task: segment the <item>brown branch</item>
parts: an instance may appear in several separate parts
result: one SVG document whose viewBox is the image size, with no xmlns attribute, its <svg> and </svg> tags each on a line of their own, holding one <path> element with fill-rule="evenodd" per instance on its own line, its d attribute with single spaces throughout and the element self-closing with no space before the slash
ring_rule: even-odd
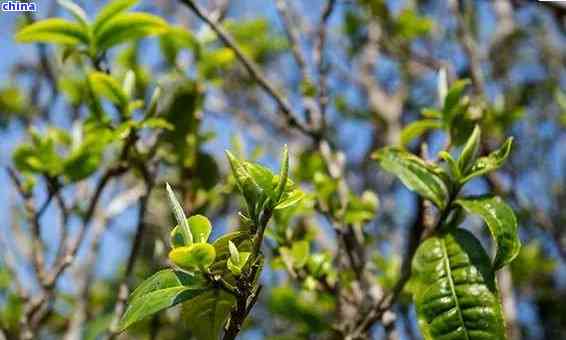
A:
<svg viewBox="0 0 566 340">
<path fill-rule="evenodd" d="M 327 82 L 328 70 L 324 56 L 324 52 L 326 43 L 327 29 L 327 23 L 335 8 L 336 0 L 328 0 L 323 10 L 318 27 L 318 31 L 317 38 L 314 49 L 315 52 L 314 57 L 315 63 L 317 66 L 319 79 L 318 88 L 318 100 L 320 113 L 323 118 L 325 116 L 328 99 L 328 93 Z M 323 124 L 320 129 L 324 129 L 325 119 L 321 119 L 321 123 Z"/>
<path fill-rule="evenodd" d="M 26 190 L 23 184 L 16 173 L 11 167 L 7 167 L 7 172 L 17 190 L 24 201 L 24 206 L 28 219 L 31 223 L 32 230 L 31 235 L 32 240 L 31 255 L 33 265 L 40 285 L 44 285 L 45 279 L 44 259 L 43 257 L 44 247 L 41 235 L 41 228 L 40 219 L 51 201 L 53 196 L 50 194 L 39 210 L 37 210 L 32 193 Z"/>
<path fill-rule="evenodd" d="M 252 60 L 246 56 L 233 37 L 217 22 L 212 18 L 193 0 L 179 0 L 188 7 L 215 32 L 223 43 L 234 52 L 237 58 L 243 65 L 250 75 L 258 84 L 277 104 L 280 110 L 286 118 L 289 125 L 301 131 L 307 135 L 311 135 L 311 133 L 298 119 L 286 98 L 279 94 L 275 88 L 262 73 L 258 65 Z"/>
<path fill-rule="evenodd" d="M 114 316 L 108 333 L 105 339 L 114 339 L 119 333 L 119 322 L 125 310 L 127 298 L 129 293 L 128 282 L 130 278 L 141 247 L 143 237 L 146 225 L 145 221 L 145 217 L 147 213 L 147 204 L 154 186 L 153 174 L 150 174 L 146 169 L 142 169 L 142 174 L 144 172 L 145 192 L 140 201 L 138 210 L 136 231 L 128 259 L 124 276 L 118 290 L 118 297 L 114 309 Z"/>
<path fill-rule="evenodd" d="M 449 3 L 451 11 L 458 21 L 457 34 L 460 41 L 468 58 L 469 65 L 472 82 L 476 95 L 484 96 L 485 92 L 485 79 L 481 65 L 482 61 L 479 51 L 479 47 L 469 27 L 466 16 L 470 14 L 464 12 L 460 5 L 459 0 L 450 0 Z M 473 4 L 468 3 L 468 7 Z"/>
</svg>

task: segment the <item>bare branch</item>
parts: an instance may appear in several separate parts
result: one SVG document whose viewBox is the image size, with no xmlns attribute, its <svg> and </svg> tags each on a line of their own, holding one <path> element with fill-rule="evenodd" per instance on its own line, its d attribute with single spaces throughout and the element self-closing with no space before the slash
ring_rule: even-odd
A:
<svg viewBox="0 0 566 340">
<path fill-rule="evenodd" d="M 311 135 L 310 131 L 298 120 L 297 116 L 293 111 L 286 98 L 279 94 L 273 86 L 263 74 L 257 64 L 246 56 L 234 39 L 223 27 L 212 18 L 204 12 L 204 10 L 192 0 L 181 0 L 181 2 L 191 9 L 199 18 L 209 25 L 212 30 L 216 33 L 224 44 L 233 51 L 238 59 L 243 65 L 250 75 L 265 91 L 270 96 L 274 99 L 281 111 L 285 116 L 289 125 L 298 129 L 307 135 Z"/>
</svg>

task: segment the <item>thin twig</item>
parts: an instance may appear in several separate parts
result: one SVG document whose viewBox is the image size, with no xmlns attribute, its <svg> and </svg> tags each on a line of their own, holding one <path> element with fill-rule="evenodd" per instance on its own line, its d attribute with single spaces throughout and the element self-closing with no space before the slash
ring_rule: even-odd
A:
<svg viewBox="0 0 566 340">
<path fill-rule="evenodd" d="M 276 102 L 281 111 L 285 116 L 289 125 L 296 128 L 308 135 L 311 135 L 310 131 L 299 121 L 286 98 L 279 94 L 272 84 L 266 78 L 261 71 L 259 67 L 254 61 L 247 57 L 231 35 L 217 22 L 206 13 L 195 1 L 189 0 L 181 0 L 181 2 L 191 9 L 199 18 L 209 25 L 212 30 L 216 33 L 225 45 L 233 51 L 238 59 L 243 65 L 248 72 L 254 79 Z"/>
</svg>

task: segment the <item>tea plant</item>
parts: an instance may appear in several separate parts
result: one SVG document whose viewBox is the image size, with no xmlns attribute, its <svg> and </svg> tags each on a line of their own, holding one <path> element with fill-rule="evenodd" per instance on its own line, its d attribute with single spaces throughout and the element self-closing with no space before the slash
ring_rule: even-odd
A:
<svg viewBox="0 0 566 340">
<path fill-rule="evenodd" d="M 364 73 L 357 82 L 368 88 L 368 99 L 375 112 L 358 111 L 337 93 L 330 94 L 326 70 L 330 62 L 324 53 L 328 22 L 337 1 L 326 1 L 316 30 L 313 77 L 285 1 L 275 1 L 287 39 L 270 31 L 263 19 L 242 22 L 224 21 L 225 12 L 208 13 L 193 0 L 179 1 L 207 25 L 201 31 L 173 25 L 157 15 L 132 10 L 137 0 L 113 0 L 92 16 L 71 0 L 58 1 L 70 17 L 28 21 L 14 36 L 18 42 L 56 45 L 58 72 L 51 71 L 52 100 L 43 105 L 38 97 L 23 116 L 35 123 L 25 132 L 26 140 L 15 147 L 8 173 L 23 203 L 23 217 L 29 227 L 29 260 L 36 286 L 15 300 L 19 314 L 6 333 L 22 339 L 42 337 L 43 323 L 61 310 L 69 312 L 65 339 L 157 336 L 159 329 L 167 329 L 169 338 L 192 337 L 203 340 L 243 338 L 246 327 L 256 321 L 253 308 L 261 301 L 269 312 L 294 326 L 283 332 L 290 338 L 371 339 L 379 325 L 392 339 L 396 313 L 408 314 L 408 306 L 414 304 L 422 336 L 426 339 L 506 339 L 507 335 L 501 292 L 496 278 L 519 254 L 521 247 L 516 216 L 492 178 L 510 156 L 514 138 L 500 138 L 518 114 L 506 114 L 505 105 L 491 106 L 482 92 L 481 78 L 473 74 L 471 80 L 448 81 L 445 68 L 438 73 L 438 107 L 423 108 L 419 117 L 403 127 L 400 118 L 410 91 L 402 86 L 393 96 L 366 78 L 374 72 L 372 50 L 382 32 L 392 35 L 398 44 L 387 46 L 388 52 L 405 53 L 412 41 L 431 33 L 433 24 L 409 7 L 393 15 L 382 1 L 356 3 L 368 17 L 352 12 L 345 13 L 347 35 L 354 41 L 361 40 L 368 48 L 361 53 L 352 46 L 351 55 L 365 54 Z M 305 148 L 291 152 L 284 146 L 278 174 L 256 161 L 264 150 L 261 139 L 254 152 L 246 153 L 243 139 L 233 136 L 225 163 L 215 159 L 207 144 L 216 137 L 202 125 L 207 103 L 246 101 L 246 113 L 258 114 L 256 90 L 261 90 L 274 104 L 281 122 L 268 132 L 300 140 Z M 133 222 L 132 246 L 116 280 L 103 282 L 111 292 L 100 298 L 91 283 L 104 232 L 115 221 Z M 376 192 L 395 187 L 384 172 L 392 174 L 417 195 L 415 220 L 408 232 L 405 252 L 393 246 L 377 247 L 395 222 L 386 212 L 410 210 L 398 201 L 381 202 Z M 377 126 L 362 171 L 351 172 L 357 164 L 340 149 L 340 125 L 328 128 L 333 118 L 342 114 L 359 118 L 370 113 Z M 291 102 L 262 71 L 272 56 L 289 49 L 300 70 L 300 85 Z M 84 273 L 71 309 L 55 305 L 65 295 L 57 289 L 62 277 L 79 262 Z M 140 40 L 149 37 L 159 40 L 160 63 L 153 69 L 141 62 Z M 46 244 L 44 216 L 54 206 L 59 214 L 60 232 L 55 250 Z M 493 257 L 480 241 L 481 233 L 468 228 L 471 214 L 482 221 L 492 238 Z M 444 144 L 433 158 L 429 153 L 430 136 L 442 137 Z M 66 108 L 62 124 L 55 124 L 50 114 L 59 105 Z M 471 182 L 489 183 L 482 195 L 470 195 Z M 19 101 L 4 100 L 11 109 L 24 109 L 25 96 L 12 96 Z M 135 218 L 120 214 L 136 206 Z M 240 91 L 253 93 L 249 102 L 240 97 Z M 384 20 L 385 31 L 376 30 L 377 20 Z M 94 312 L 87 307 L 93 300 L 100 302 Z M 403 56 L 401 66 L 408 69 L 408 56 Z M 540 254 L 530 246 L 533 259 Z M 229 129 L 223 126 L 214 131 L 223 133 Z M 475 95 L 467 95 L 471 84 Z M 265 280 L 266 272 L 276 279 Z M 235 213 L 234 196 L 239 202 Z"/>
</svg>

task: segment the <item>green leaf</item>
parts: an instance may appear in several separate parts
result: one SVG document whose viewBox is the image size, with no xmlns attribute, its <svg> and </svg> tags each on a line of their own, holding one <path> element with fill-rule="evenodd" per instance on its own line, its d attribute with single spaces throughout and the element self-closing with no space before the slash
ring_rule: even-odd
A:
<svg viewBox="0 0 566 340">
<path fill-rule="evenodd" d="M 137 4 L 140 0 L 116 0 L 111 2 L 103 8 L 101 10 L 95 19 L 93 26 L 93 31 L 96 35 L 100 30 L 106 23 L 117 15 L 127 10 Z"/>
<path fill-rule="evenodd" d="M 107 74 L 100 72 L 94 72 L 89 75 L 89 80 L 91 84 L 94 91 L 100 96 L 105 98 L 109 100 L 113 103 L 120 106 L 125 107 L 128 103 L 128 97 L 119 84 L 114 78 Z"/>
<path fill-rule="evenodd" d="M 418 248 L 412 263 L 412 277 L 414 298 L 419 326 L 425 339 L 429 340 L 444 339 L 505 339 L 505 330 L 499 295 L 496 285 L 494 273 L 490 264 L 489 258 L 479 241 L 470 233 L 462 229 L 455 229 L 446 234 L 431 237 L 423 242 Z"/>
<path fill-rule="evenodd" d="M 394 174 L 410 189 L 418 193 L 425 198 L 430 200 L 436 205 L 441 208 L 445 207 L 448 196 L 448 190 L 443 180 L 439 175 L 440 170 L 432 165 L 426 163 L 418 157 L 408 152 L 392 147 L 387 147 L 376 152 L 371 156 L 377 160 L 383 169 Z"/>
<path fill-rule="evenodd" d="M 120 322 L 119 328 L 123 330 L 138 321 L 163 309 L 168 308 L 199 295 L 209 289 L 206 281 L 202 277 L 170 269 L 166 269 L 158 272 L 146 280 L 130 295 L 129 300 L 128 307 Z"/>
<path fill-rule="evenodd" d="M 132 70 L 128 70 L 124 78 L 122 86 L 122 90 L 126 96 L 126 97 L 131 99 L 134 94 L 136 82 L 135 75 L 135 74 Z"/>
<path fill-rule="evenodd" d="M 478 154 L 480 147 L 481 130 L 479 126 L 480 125 L 476 125 L 472 133 L 468 139 L 462 150 L 461 154 L 458 160 L 458 166 L 462 174 L 466 174 L 469 169 L 473 164 Z"/>
<path fill-rule="evenodd" d="M 166 183 L 166 189 L 168 197 L 168 201 L 171 208 L 173 212 L 178 224 L 181 228 L 185 241 L 190 246 L 193 242 L 193 236 L 190 230 L 188 222 L 185 214 L 182 207 L 178 201 L 169 183 Z"/>
<path fill-rule="evenodd" d="M 161 87 L 157 86 L 154 91 L 151 97 L 150 102 L 146 110 L 145 115 L 146 118 L 150 119 L 157 114 L 159 100 L 161 97 L 162 91 Z"/>
<path fill-rule="evenodd" d="M 513 137 L 509 137 L 499 149 L 491 153 L 487 156 L 481 157 L 477 159 L 466 175 L 461 181 L 461 183 L 464 183 L 475 177 L 483 175 L 487 173 L 495 170 L 502 166 L 505 162 L 510 153 L 513 141 Z"/>
<path fill-rule="evenodd" d="M 280 173 L 279 180 L 275 191 L 276 193 L 275 199 L 276 205 L 280 201 L 284 194 L 287 183 L 289 167 L 289 160 L 288 149 L 287 145 L 284 146 L 283 157 Z"/>
<path fill-rule="evenodd" d="M 183 246 L 188 246 L 188 245 L 185 240 L 183 233 L 180 226 L 176 225 L 172 230 L 170 234 L 170 243 L 172 248 L 182 247 Z"/>
<path fill-rule="evenodd" d="M 236 246 L 232 241 L 228 241 L 229 253 L 230 251 L 230 256 L 227 261 L 227 268 L 235 275 L 240 275 L 251 254 L 250 252 L 240 252 Z"/>
<path fill-rule="evenodd" d="M 94 33 L 96 47 L 99 52 L 106 50 L 116 45 L 148 36 L 161 34 L 167 32 L 167 23 L 162 18 L 146 13 L 135 12 L 131 13 L 121 13 L 116 15 L 105 23 L 99 30 Z"/>
<path fill-rule="evenodd" d="M 67 179 L 71 182 L 77 182 L 86 178 L 96 172 L 102 160 L 102 150 L 91 147 L 81 147 L 73 151 L 64 162 L 63 167 L 63 171 Z"/>
<path fill-rule="evenodd" d="M 194 215 L 189 217 L 187 221 L 192 235 L 193 237 L 193 241 L 199 243 L 205 243 L 207 242 L 211 232 L 212 226 L 208 218 L 202 215 Z"/>
<path fill-rule="evenodd" d="M 293 259 L 293 263 L 297 268 L 301 268 L 307 263 L 310 253 L 310 245 L 308 241 L 304 240 L 301 241 L 293 242 L 291 250 L 291 255 Z"/>
<path fill-rule="evenodd" d="M 250 237 L 248 233 L 240 231 L 230 233 L 226 234 L 216 240 L 212 244 L 216 251 L 216 258 L 214 264 L 210 267 L 210 271 L 214 274 L 224 274 L 227 266 L 227 262 L 230 256 L 229 247 L 229 241 L 233 242 L 238 248 L 240 252 L 247 251 L 251 250 L 250 242 L 248 241 Z"/>
<path fill-rule="evenodd" d="M 211 245 L 207 243 L 193 243 L 192 245 L 174 248 L 169 253 L 169 258 L 174 264 L 183 269 L 190 271 L 201 270 L 206 269 L 213 264 L 216 256 L 215 248 Z"/>
<path fill-rule="evenodd" d="M 468 79 L 455 81 L 448 91 L 444 100 L 443 113 L 443 118 L 446 123 L 449 127 L 456 112 L 455 107 L 456 109 L 458 105 L 466 88 L 470 82 Z"/>
<path fill-rule="evenodd" d="M 262 191 L 258 184 L 252 176 L 245 162 L 238 160 L 233 154 L 226 150 L 226 153 L 238 188 L 240 192 L 245 199 L 248 205 L 250 211 L 250 215 L 253 215 L 253 207 L 256 201 L 261 195 Z"/>
<path fill-rule="evenodd" d="M 50 19 L 42 20 L 25 27 L 17 33 L 15 37 L 18 42 L 27 43 L 33 43 L 38 42 L 71 45 L 76 45 L 80 43 L 87 45 L 89 44 L 89 38 L 88 33 L 84 27 L 79 24 L 68 21 L 64 19 L 56 18 L 52 18 Z"/>
<path fill-rule="evenodd" d="M 451 154 L 446 151 L 443 150 L 438 153 L 438 157 L 443 160 L 448 164 L 448 167 L 454 179 L 458 180 L 461 178 L 461 174 L 460 169 L 457 162 L 453 157 Z"/>
<path fill-rule="evenodd" d="M 84 10 L 78 5 L 72 1 L 70 0 L 58 0 L 58 3 L 67 10 L 68 10 L 71 15 L 84 27 L 88 30 L 88 25 L 89 27 L 87 16 Z"/>
<path fill-rule="evenodd" d="M 360 198 L 352 194 L 348 202 L 348 204 L 345 212 L 344 219 L 346 223 L 351 224 L 357 224 L 361 223 L 366 222 L 373 219 L 379 206 L 379 200 L 376 194 L 370 191 L 365 191 Z"/>
<path fill-rule="evenodd" d="M 400 140 L 402 145 L 406 145 L 410 143 L 413 139 L 423 134 L 428 130 L 442 127 L 442 121 L 435 119 L 422 119 L 411 123 L 404 128 L 401 133 Z"/>
<path fill-rule="evenodd" d="M 495 241 L 497 248 L 497 252 L 493 264 L 495 270 L 499 269 L 509 263 L 516 257 L 519 252 L 521 245 L 518 233 L 518 228 L 516 218 L 512 209 L 498 196 L 477 196 L 475 197 L 465 197 L 454 202 L 464 208 L 468 213 L 477 214 L 485 221 Z"/>
<path fill-rule="evenodd" d="M 222 289 L 212 289 L 194 298 L 184 305 L 183 315 L 185 316 L 188 327 L 197 340 L 216 340 L 220 339 L 220 335 L 232 309 L 235 304 L 235 297 Z"/>
<path fill-rule="evenodd" d="M 200 53 L 200 47 L 199 40 L 188 30 L 182 27 L 170 27 L 167 32 L 160 36 L 160 49 L 168 63 L 172 66 L 176 66 L 176 61 L 179 51 L 183 49 L 188 49 L 193 52 L 197 60 Z"/>
</svg>

